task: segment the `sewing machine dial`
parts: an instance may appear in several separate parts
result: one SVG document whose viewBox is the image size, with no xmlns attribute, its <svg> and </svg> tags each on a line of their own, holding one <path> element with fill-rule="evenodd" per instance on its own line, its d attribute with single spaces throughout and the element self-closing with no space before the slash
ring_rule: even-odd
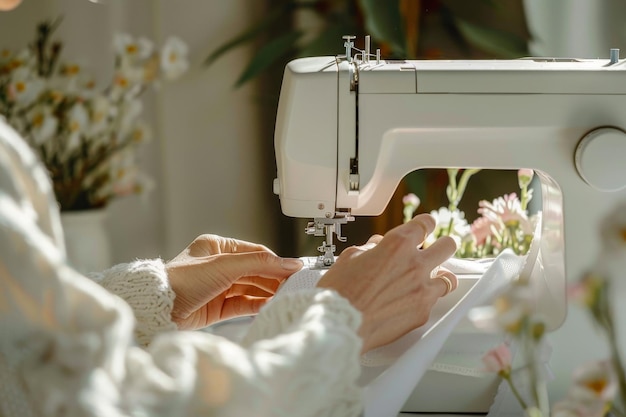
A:
<svg viewBox="0 0 626 417">
<path fill-rule="evenodd" d="M 609 192 L 623 190 L 626 186 L 626 165 L 623 160 L 626 153 L 626 133 L 620 129 L 609 127 L 602 127 L 594 130 L 585 135 L 578 145 L 575 154 L 575 164 L 580 176 L 591 186 L 597 190 Z"/>
</svg>

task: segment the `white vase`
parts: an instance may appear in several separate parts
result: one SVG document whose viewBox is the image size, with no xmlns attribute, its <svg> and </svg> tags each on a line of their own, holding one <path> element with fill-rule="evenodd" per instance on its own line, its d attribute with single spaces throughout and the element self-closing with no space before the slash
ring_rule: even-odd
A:
<svg viewBox="0 0 626 417">
<path fill-rule="evenodd" d="M 106 222 L 108 215 L 107 209 L 92 209 L 88 210 L 61 212 L 61 219 L 64 231 L 67 256 L 70 264 L 81 273 L 96 272 L 102 271 L 112 266 L 111 263 L 110 244 L 106 226 Z"/>
</svg>

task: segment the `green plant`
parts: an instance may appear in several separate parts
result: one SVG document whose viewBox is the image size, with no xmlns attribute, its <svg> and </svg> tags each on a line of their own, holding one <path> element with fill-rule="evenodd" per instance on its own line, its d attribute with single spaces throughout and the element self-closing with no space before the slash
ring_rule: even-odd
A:
<svg viewBox="0 0 626 417">
<path fill-rule="evenodd" d="M 427 59 L 432 58 L 512 58 L 527 55 L 527 42 L 529 37 L 521 0 L 500 1 L 486 0 L 471 2 L 464 0 L 269 0 L 268 10 L 264 17 L 210 53 L 204 64 L 210 65 L 228 51 L 248 43 L 259 42 L 259 49 L 244 69 L 235 85 L 239 86 L 259 75 L 281 60 L 305 56 L 342 54 L 341 36 L 348 34 L 359 36 L 370 34 L 385 58 Z M 309 17 L 319 22 L 313 29 L 304 29 L 286 22 L 294 22 L 299 13 L 309 11 Z M 276 27 L 284 28 L 277 32 Z"/>
</svg>

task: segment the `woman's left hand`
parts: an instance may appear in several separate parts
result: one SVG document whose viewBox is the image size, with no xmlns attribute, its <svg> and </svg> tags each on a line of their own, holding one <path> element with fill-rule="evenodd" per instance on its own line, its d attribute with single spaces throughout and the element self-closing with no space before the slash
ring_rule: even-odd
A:
<svg viewBox="0 0 626 417">
<path fill-rule="evenodd" d="M 300 260 L 279 257 L 263 245 L 212 235 L 202 235 L 197 238 L 182 252 L 165 265 L 171 285 L 176 295 L 172 315 L 172 319 L 180 329 L 198 329 L 225 319 L 256 314 L 259 310 L 274 294 L 281 283 L 304 266 Z"/>
</svg>

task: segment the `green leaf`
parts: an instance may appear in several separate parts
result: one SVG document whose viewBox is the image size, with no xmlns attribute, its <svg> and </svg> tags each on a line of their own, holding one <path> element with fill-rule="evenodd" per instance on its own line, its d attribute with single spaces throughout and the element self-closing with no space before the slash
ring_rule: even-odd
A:
<svg viewBox="0 0 626 417">
<path fill-rule="evenodd" d="M 355 25 L 351 22 L 337 20 L 324 29 L 317 37 L 307 44 L 303 46 L 298 52 L 299 57 L 333 55 L 338 55 L 346 53 L 342 40 L 342 36 L 348 34 L 356 33 L 357 29 Z"/>
<path fill-rule="evenodd" d="M 455 20 L 457 27 L 467 41 L 476 47 L 505 58 L 517 58 L 527 55 L 527 45 L 524 40 L 512 34 L 491 28 L 479 26 L 468 21 L 457 17 Z"/>
<path fill-rule="evenodd" d="M 365 19 L 365 29 L 374 39 L 380 42 L 385 42 L 389 44 L 394 54 L 400 56 L 406 56 L 406 46 L 403 33 L 403 24 L 401 15 L 399 9 L 399 0 L 358 0 L 363 11 Z"/>
<path fill-rule="evenodd" d="M 270 66 L 291 49 L 293 48 L 297 41 L 302 35 L 302 31 L 293 31 L 272 40 L 262 47 L 252 59 L 237 81 L 235 86 L 238 87 L 258 75 Z"/>
<path fill-rule="evenodd" d="M 287 14 L 289 9 L 282 7 L 270 12 L 267 17 L 216 49 L 205 59 L 204 64 L 205 66 L 209 66 L 221 56 L 227 52 L 243 44 L 252 40 L 272 25 L 283 18 Z"/>
</svg>

